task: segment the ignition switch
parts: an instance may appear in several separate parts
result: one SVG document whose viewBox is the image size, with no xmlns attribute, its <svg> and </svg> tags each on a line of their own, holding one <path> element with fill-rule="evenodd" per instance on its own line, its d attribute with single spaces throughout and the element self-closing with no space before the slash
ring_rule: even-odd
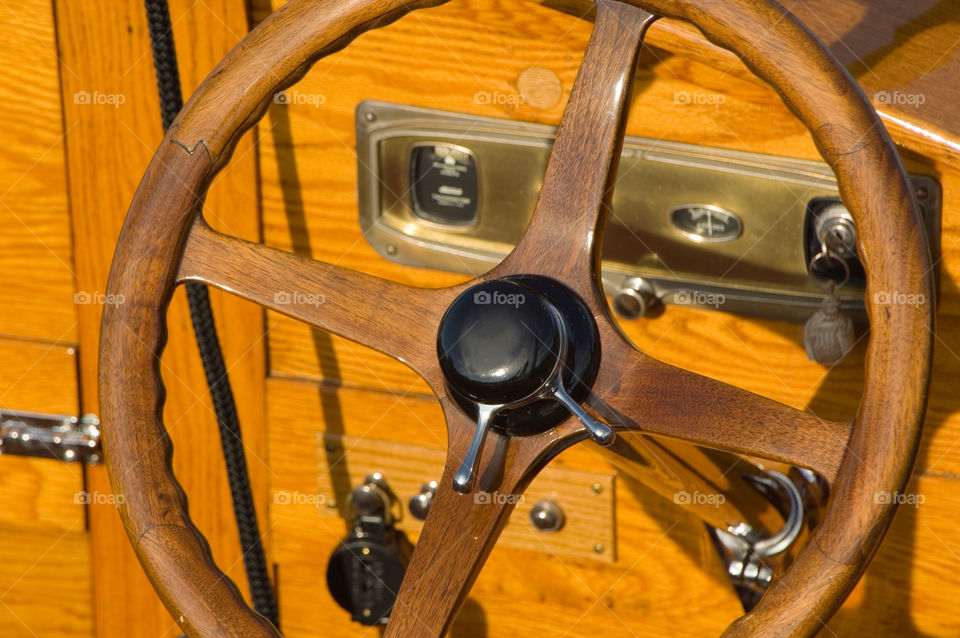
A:
<svg viewBox="0 0 960 638">
<path fill-rule="evenodd" d="M 391 509 L 396 499 L 381 474 L 373 474 L 366 478 L 364 484 L 353 490 L 351 497 L 354 519 L 351 533 L 344 539 L 330 557 L 327 570 L 327 583 L 331 594 L 338 604 L 350 613 L 353 621 L 370 626 L 386 623 L 400 587 L 413 548 L 403 534 L 395 529 Z"/>
<path fill-rule="evenodd" d="M 857 231 L 852 217 L 840 199 L 833 198 L 817 198 L 809 204 L 806 225 L 806 258 L 811 275 L 822 282 L 833 281 L 839 286 L 848 285 L 862 287 L 865 283 L 865 274 L 857 253 Z"/>
</svg>

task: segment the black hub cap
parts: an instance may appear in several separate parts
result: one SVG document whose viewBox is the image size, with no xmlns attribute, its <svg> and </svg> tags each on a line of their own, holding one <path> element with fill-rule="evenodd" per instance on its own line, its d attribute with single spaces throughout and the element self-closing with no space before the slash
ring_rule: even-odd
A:
<svg viewBox="0 0 960 638">
<path fill-rule="evenodd" d="M 438 335 L 439 362 L 452 396 L 469 415 L 476 418 L 479 404 L 505 405 L 492 422 L 494 428 L 512 435 L 527 435 L 547 431 L 571 415 L 569 410 L 555 400 L 538 398 L 544 386 L 562 370 L 563 385 L 577 402 L 585 398 L 596 377 L 600 357 L 598 333 L 593 317 L 581 299 L 566 286 L 545 277 L 518 276 L 479 284 L 462 293 L 450 306 L 442 319 Z"/>
</svg>

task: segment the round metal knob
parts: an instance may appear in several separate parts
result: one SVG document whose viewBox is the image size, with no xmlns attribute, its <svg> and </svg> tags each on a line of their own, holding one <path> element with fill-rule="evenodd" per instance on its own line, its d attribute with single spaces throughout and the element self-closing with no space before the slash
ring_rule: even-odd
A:
<svg viewBox="0 0 960 638">
<path fill-rule="evenodd" d="M 374 485 L 369 484 L 365 484 L 354 489 L 351 495 L 351 503 L 355 511 L 361 515 L 375 515 L 386 511 L 388 507 L 388 498 L 380 488 Z"/>
<path fill-rule="evenodd" d="M 555 374 L 561 345 L 563 325 L 545 299 L 530 289 L 510 280 L 495 280 L 472 287 L 456 299 L 443 317 L 438 335 L 439 363 L 445 377 L 454 390 L 471 401 L 491 405 L 511 404 L 530 398 Z"/>
<path fill-rule="evenodd" d="M 423 484 L 420 493 L 412 497 L 409 501 L 408 507 L 412 516 L 418 520 L 422 521 L 426 519 L 432 504 L 432 501 L 438 485 L 437 481 L 433 481 Z"/>
<path fill-rule="evenodd" d="M 612 302 L 614 311 L 621 317 L 625 319 L 636 319 L 644 315 L 660 302 L 651 283 L 641 277 L 633 277 L 626 280 L 621 287 L 613 297 Z"/>
<path fill-rule="evenodd" d="M 532 508 L 530 512 L 530 516 L 531 522 L 537 530 L 548 533 L 559 531 L 565 525 L 565 516 L 561 507 L 553 500 L 545 499 L 537 502 Z"/>
</svg>

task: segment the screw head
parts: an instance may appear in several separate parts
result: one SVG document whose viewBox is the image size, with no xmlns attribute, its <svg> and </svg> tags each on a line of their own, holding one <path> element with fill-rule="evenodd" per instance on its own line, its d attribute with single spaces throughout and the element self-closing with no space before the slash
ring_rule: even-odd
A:
<svg viewBox="0 0 960 638">
<path fill-rule="evenodd" d="M 558 531 L 565 525 L 565 516 L 563 510 L 554 500 L 544 499 L 537 502 L 532 508 L 530 512 L 530 520 L 534 527 L 541 532 L 550 533 Z"/>
</svg>

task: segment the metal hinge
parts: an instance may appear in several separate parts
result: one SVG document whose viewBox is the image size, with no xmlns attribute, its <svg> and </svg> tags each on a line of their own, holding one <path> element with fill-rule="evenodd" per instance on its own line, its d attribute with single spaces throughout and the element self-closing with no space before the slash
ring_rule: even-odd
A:
<svg viewBox="0 0 960 638">
<path fill-rule="evenodd" d="M 67 462 L 83 462 L 97 465 L 102 459 L 100 444 L 100 422 L 96 415 L 88 414 L 81 417 L 0 410 L 0 455 L 7 454 L 54 459 Z"/>
</svg>

